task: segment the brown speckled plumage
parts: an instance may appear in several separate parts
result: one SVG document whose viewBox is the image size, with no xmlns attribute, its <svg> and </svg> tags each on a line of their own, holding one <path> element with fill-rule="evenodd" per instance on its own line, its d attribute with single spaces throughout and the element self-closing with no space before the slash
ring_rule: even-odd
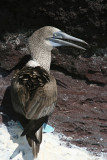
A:
<svg viewBox="0 0 107 160">
<path fill-rule="evenodd" d="M 41 67 L 34 67 L 36 68 L 29 67 L 25 67 L 20 71 L 19 71 L 14 75 L 13 79 L 17 79 L 18 83 L 19 81 L 20 86 L 21 84 L 25 86 L 28 92 L 30 92 L 30 96 L 31 96 L 33 91 L 34 91 L 39 87 L 43 87 L 46 83 L 50 81 L 49 76 L 49 74 Z"/>
<path fill-rule="evenodd" d="M 47 112 L 47 115 L 43 115 L 39 113 L 41 107 L 42 113 L 43 111 L 43 107 L 50 107 L 50 110 L 53 103 L 57 103 L 56 102 L 57 91 L 56 82 L 53 76 L 49 75 L 43 68 L 39 67 L 31 68 L 33 67 L 25 67 L 21 70 L 16 72 L 13 78 L 12 83 L 12 98 L 13 96 L 16 98 L 12 99 L 13 103 L 13 106 L 16 111 L 20 113 L 20 109 L 19 108 L 23 109 L 23 112 L 20 114 L 22 114 L 28 119 L 37 119 L 43 117 L 41 116 L 47 116 L 48 114 Z M 16 108 L 16 103 L 19 106 L 17 107 Z M 36 104 L 37 102 L 38 104 L 38 105 Z M 39 104 L 38 102 L 39 100 Z"/>
</svg>

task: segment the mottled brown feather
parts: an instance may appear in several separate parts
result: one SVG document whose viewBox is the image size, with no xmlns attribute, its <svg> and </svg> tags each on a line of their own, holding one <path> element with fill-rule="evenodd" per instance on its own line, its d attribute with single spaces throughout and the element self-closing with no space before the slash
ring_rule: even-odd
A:
<svg viewBox="0 0 107 160">
<path fill-rule="evenodd" d="M 39 67 L 31 68 L 33 67 L 25 67 L 21 70 L 16 72 L 13 78 L 12 83 L 12 96 L 13 98 L 12 98 L 13 106 L 16 111 L 17 112 L 23 115 L 28 119 L 32 119 L 33 120 L 38 119 L 47 115 L 50 115 L 52 112 L 55 106 L 57 97 L 57 91 L 56 82 L 55 78 L 47 73 L 43 68 Z M 48 111 L 48 112 L 46 111 L 47 109 Z M 16 106 L 17 104 L 17 108 Z"/>
</svg>

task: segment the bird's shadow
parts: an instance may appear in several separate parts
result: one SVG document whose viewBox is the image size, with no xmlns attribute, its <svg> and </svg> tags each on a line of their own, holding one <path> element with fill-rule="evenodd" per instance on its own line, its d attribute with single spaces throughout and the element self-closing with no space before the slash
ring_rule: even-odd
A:
<svg viewBox="0 0 107 160">
<path fill-rule="evenodd" d="M 17 146 L 12 154 L 11 153 L 10 159 L 14 159 L 17 155 L 17 158 L 21 156 L 22 158 L 23 156 L 23 160 L 30 160 L 28 159 L 32 160 L 34 159 L 33 156 L 32 150 L 27 141 L 25 136 L 23 137 L 20 136 L 23 130 L 21 128 L 18 124 L 17 122 L 15 123 L 11 126 L 12 128 L 12 130 L 9 129 L 8 131 L 11 137 L 10 139 L 12 140 L 14 144 L 17 144 Z M 14 127 L 14 132 L 13 130 Z"/>
<path fill-rule="evenodd" d="M 25 136 L 23 137 L 22 138 L 21 134 L 23 131 L 24 130 L 20 127 L 22 127 L 18 121 L 17 122 L 18 118 L 18 114 L 15 113 L 12 106 L 11 97 L 10 91 L 11 87 L 8 87 L 5 92 L 3 100 L 1 106 L 2 106 L 0 111 L 2 112 L 2 122 L 6 125 L 9 135 L 10 133 L 10 138 L 16 146 L 16 147 L 10 158 L 10 159 L 14 159 L 17 156 L 22 156 L 23 158 L 23 160 L 33 160 L 33 156 L 31 147 L 29 146 Z"/>
</svg>

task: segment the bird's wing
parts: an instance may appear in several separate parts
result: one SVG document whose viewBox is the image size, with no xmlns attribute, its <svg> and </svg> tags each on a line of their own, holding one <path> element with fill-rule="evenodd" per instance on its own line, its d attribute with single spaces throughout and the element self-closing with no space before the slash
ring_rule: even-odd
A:
<svg viewBox="0 0 107 160">
<path fill-rule="evenodd" d="M 30 67 L 25 68 L 18 72 L 16 74 L 13 78 L 12 83 L 12 87 L 11 91 L 13 106 L 16 112 L 17 112 L 25 116 L 25 118 L 33 120 L 39 119 L 42 117 L 44 117 L 49 115 L 52 113 L 56 103 L 57 95 L 57 91 L 56 82 L 54 77 L 49 75 L 45 70 L 38 67 L 32 69 L 31 67 Z"/>
<path fill-rule="evenodd" d="M 28 102 L 26 105 L 25 112 L 26 110 L 26 118 L 29 119 L 38 119 L 42 117 L 50 115 L 53 111 L 54 110 L 57 98 L 57 91 L 56 82 L 54 78 L 54 77 L 51 76 L 50 79 L 51 80 L 42 87 L 39 87 L 34 93 L 33 97 Z"/>
</svg>

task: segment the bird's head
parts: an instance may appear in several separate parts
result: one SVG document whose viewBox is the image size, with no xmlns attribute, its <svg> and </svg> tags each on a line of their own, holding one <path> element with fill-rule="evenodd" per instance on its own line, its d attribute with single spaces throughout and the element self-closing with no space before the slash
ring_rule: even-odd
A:
<svg viewBox="0 0 107 160">
<path fill-rule="evenodd" d="M 31 54 L 33 61 L 35 61 L 39 63 L 42 66 L 48 70 L 49 70 L 51 61 L 51 51 L 54 47 L 65 46 L 69 46 L 84 50 L 86 50 L 85 48 L 76 44 L 75 43 L 75 42 L 79 42 L 84 44 L 87 45 L 89 45 L 84 41 L 82 40 L 69 35 L 63 32 L 59 29 L 51 26 L 46 26 L 42 28 L 41 28 L 34 32 L 30 38 L 29 39 L 29 46 Z M 67 41 L 68 39 L 69 41 L 69 42 Z M 46 65 L 47 63 L 47 67 Z"/>
<path fill-rule="evenodd" d="M 67 34 L 63 32 L 59 29 L 51 26 L 46 26 L 44 27 L 39 29 L 35 32 L 33 34 L 30 38 L 29 40 L 33 40 L 31 41 L 37 43 L 37 42 L 41 43 L 40 42 L 45 46 L 47 46 L 48 49 L 53 49 L 53 47 L 65 46 L 69 46 L 74 47 L 80 49 L 86 50 L 85 48 L 80 46 L 74 43 L 77 42 L 78 42 L 88 45 L 85 41 L 74 37 Z M 69 42 L 65 40 L 73 41 L 71 42 Z M 38 46 L 39 48 L 39 43 Z"/>
</svg>

